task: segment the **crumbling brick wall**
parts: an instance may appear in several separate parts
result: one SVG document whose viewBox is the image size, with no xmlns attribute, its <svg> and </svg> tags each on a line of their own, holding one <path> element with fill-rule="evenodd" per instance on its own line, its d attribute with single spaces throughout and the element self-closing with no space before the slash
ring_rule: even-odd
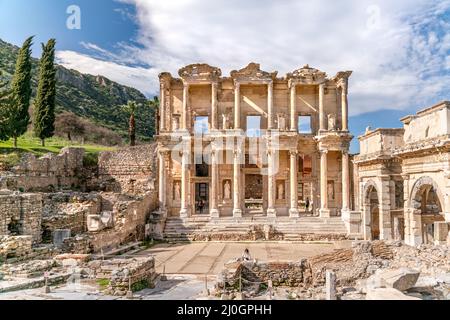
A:
<svg viewBox="0 0 450 320">
<path fill-rule="evenodd" d="M 10 190 L 18 190 L 28 192 L 51 192 L 56 190 L 81 188 L 83 180 L 82 177 L 84 173 L 83 161 L 85 152 L 80 148 L 65 148 L 57 155 L 50 153 L 39 158 L 32 154 L 25 154 L 18 165 L 14 167 L 8 172 L 2 173 L 5 183 L 2 183 Z"/>
<path fill-rule="evenodd" d="M 0 235 L 27 235 L 32 236 L 33 243 L 37 243 L 41 241 L 41 225 L 43 202 L 41 194 L 18 194 L 10 192 L 3 192 L 0 196 Z"/>
<path fill-rule="evenodd" d="M 99 188 L 104 191 L 131 194 L 143 194 L 155 190 L 157 174 L 156 144 L 150 144 L 134 147 L 124 148 L 116 151 L 106 152 L 102 152 L 99 157 L 98 166 L 98 180 Z"/>
</svg>

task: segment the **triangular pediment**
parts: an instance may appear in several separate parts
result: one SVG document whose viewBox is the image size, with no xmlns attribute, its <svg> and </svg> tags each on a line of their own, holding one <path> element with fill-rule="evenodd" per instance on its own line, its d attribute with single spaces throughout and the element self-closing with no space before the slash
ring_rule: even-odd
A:
<svg viewBox="0 0 450 320">
<path fill-rule="evenodd" d="M 278 73 L 274 72 L 270 73 L 262 70 L 261 71 L 260 64 L 254 63 L 250 63 L 249 65 L 242 69 L 232 71 L 230 74 L 233 79 L 240 80 L 254 81 L 255 80 L 274 80 L 276 77 Z"/>
</svg>

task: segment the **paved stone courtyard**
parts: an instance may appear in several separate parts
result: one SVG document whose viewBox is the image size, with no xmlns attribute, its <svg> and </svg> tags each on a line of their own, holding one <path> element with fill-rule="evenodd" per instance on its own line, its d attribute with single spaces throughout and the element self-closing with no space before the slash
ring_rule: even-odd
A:
<svg viewBox="0 0 450 320">
<path fill-rule="evenodd" d="M 191 274 L 196 275 L 200 274 L 217 275 L 222 269 L 225 263 L 232 259 L 240 257 L 246 248 L 248 248 L 252 257 L 261 261 L 293 261 L 333 251 L 335 248 L 339 248 L 349 245 L 345 242 L 311 244 L 289 243 L 223 243 L 209 242 L 207 243 L 171 244 L 159 244 L 147 250 L 142 251 L 136 254 L 137 256 L 154 255 L 156 259 L 156 269 L 158 273 L 162 273 L 164 265 L 166 274 Z"/>
</svg>

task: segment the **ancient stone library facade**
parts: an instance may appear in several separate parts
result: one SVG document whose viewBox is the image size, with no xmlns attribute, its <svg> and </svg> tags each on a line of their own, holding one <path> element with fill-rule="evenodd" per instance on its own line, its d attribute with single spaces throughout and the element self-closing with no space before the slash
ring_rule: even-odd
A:
<svg viewBox="0 0 450 320">
<path fill-rule="evenodd" d="M 369 130 L 360 138 L 361 154 L 354 157 L 349 154 L 349 145 L 352 138 L 348 126 L 348 84 L 352 71 L 339 72 L 333 77 L 329 77 L 322 71 L 306 66 L 281 77 L 275 72 L 262 71 L 259 64 L 252 63 L 223 77 L 221 69 L 204 64 L 189 65 L 179 70 L 179 78 L 167 73 L 160 74 L 161 104 L 158 118 L 159 212 L 166 221 L 165 232 L 179 232 L 195 225 L 198 231 L 200 222 L 210 230 L 225 230 L 253 224 L 266 224 L 285 233 L 345 233 L 347 237 L 370 239 L 402 239 L 411 244 L 447 241 L 450 216 L 450 203 L 448 197 L 450 160 L 447 145 L 450 129 L 447 102 L 402 119 L 405 129 L 387 129 Z"/>
</svg>

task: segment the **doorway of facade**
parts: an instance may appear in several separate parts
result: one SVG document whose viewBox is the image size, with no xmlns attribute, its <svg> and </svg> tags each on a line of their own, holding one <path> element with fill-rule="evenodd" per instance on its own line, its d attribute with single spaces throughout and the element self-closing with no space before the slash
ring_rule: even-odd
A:
<svg viewBox="0 0 450 320">
<path fill-rule="evenodd" d="M 198 215 L 208 215 L 209 213 L 209 184 L 207 183 L 196 183 L 195 186 L 195 213 Z"/>
<path fill-rule="evenodd" d="M 257 214 L 261 214 L 263 211 L 263 176 L 260 174 L 245 174 L 245 201 L 246 213 L 253 215 Z"/>
</svg>

